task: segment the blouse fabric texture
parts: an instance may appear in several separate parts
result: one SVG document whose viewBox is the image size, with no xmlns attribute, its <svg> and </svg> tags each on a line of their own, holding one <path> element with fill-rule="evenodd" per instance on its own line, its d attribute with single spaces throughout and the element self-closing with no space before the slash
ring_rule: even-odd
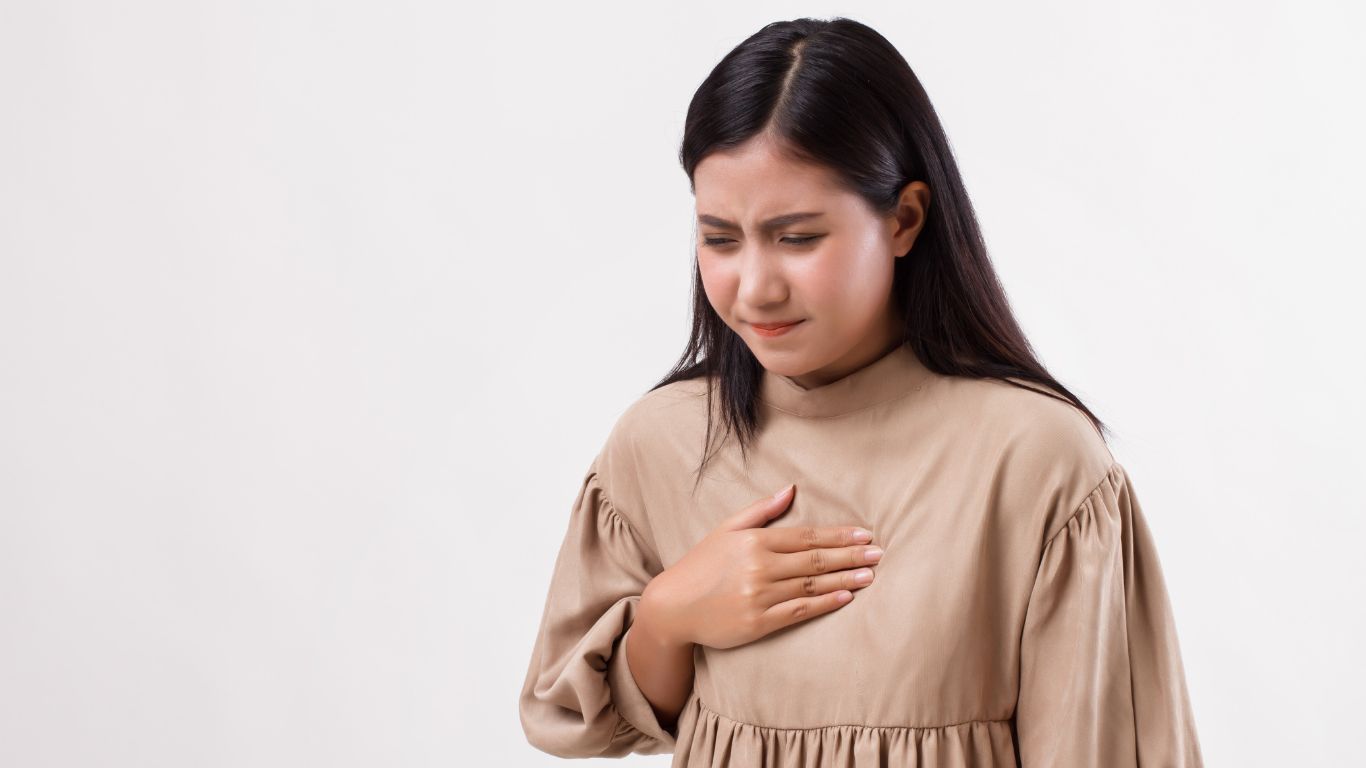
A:
<svg viewBox="0 0 1366 768">
<path fill-rule="evenodd" d="M 1083 412 L 1032 387 L 933 373 L 904 345 L 840 379 L 811 389 L 764 369 L 760 386 L 759 429 L 745 459 L 731 436 L 724 441 L 693 490 L 709 410 L 703 379 L 680 381 L 649 391 L 624 410 L 584 474 L 556 560 L 518 705 L 527 741 L 542 751 L 565 757 L 673 753 L 672 766 L 864 767 L 869 766 L 1203 766 L 1171 608 L 1155 545 L 1130 478 Z M 725 518 L 793 481 L 793 502 L 766 527 L 855 525 L 870 529 L 884 552 L 873 580 L 843 606 L 732 649 L 694 647 L 694 686 L 672 731 L 664 727 L 631 674 L 624 649 L 643 589 L 654 576 L 677 561 Z"/>
</svg>

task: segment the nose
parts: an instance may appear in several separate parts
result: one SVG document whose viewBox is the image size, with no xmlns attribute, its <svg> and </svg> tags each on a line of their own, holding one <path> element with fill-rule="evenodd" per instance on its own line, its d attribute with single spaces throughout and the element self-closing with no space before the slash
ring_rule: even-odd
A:
<svg viewBox="0 0 1366 768">
<path fill-rule="evenodd" d="M 781 304 L 788 299 L 789 289 L 780 256 L 765 251 L 761 246 L 744 246 L 739 255 L 741 264 L 737 297 L 743 306 L 758 308 L 765 308 Z"/>
</svg>

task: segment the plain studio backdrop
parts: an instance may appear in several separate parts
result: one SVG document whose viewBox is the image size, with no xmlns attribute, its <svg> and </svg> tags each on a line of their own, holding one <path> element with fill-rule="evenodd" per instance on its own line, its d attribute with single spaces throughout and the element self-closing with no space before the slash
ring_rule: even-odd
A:
<svg viewBox="0 0 1366 768">
<path fill-rule="evenodd" d="M 1357 3 L 857 3 L 517 4 L 467 7 L 437 2 L 2 2 L 0 13 L 0 764 L 7 766 L 445 766 L 561 764 L 526 745 L 516 709 L 553 562 L 581 476 L 619 414 L 663 375 L 686 341 L 695 208 L 676 155 L 690 95 L 722 55 L 770 20 L 847 15 L 879 29 L 909 60 L 943 119 L 1013 306 L 1046 365 L 1116 430 L 1113 450 L 1135 478 L 1166 572 L 1202 746 L 1211 766 L 1339 766 L 1358 760 L 1366 666 L 1363 468 L 1363 79 L 1362 15 Z M 631 757 L 627 764 L 667 764 L 668 756 Z"/>
</svg>

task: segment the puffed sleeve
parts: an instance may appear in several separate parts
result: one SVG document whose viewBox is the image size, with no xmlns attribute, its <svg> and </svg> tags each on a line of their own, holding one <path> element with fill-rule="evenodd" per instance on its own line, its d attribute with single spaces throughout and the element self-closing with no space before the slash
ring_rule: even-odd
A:
<svg viewBox="0 0 1366 768">
<path fill-rule="evenodd" d="M 1203 765 L 1171 608 L 1154 542 L 1125 470 L 1116 462 L 1068 520 L 1046 541 L 1027 610 L 1021 648 L 1020 688 L 1015 717 L 1021 766 L 1027 768 L 1101 766 L 1115 768 L 1130 766 L 1189 768 Z"/>
<path fill-rule="evenodd" d="M 567 531 L 556 558 L 539 629 L 520 697 L 520 718 L 527 740 L 539 750 L 562 757 L 620 757 L 631 753 L 650 754 L 673 752 L 677 734 L 665 731 L 628 667 L 624 643 L 646 584 L 662 569 L 656 556 L 608 497 L 596 459 L 588 470 L 572 508 Z"/>
</svg>

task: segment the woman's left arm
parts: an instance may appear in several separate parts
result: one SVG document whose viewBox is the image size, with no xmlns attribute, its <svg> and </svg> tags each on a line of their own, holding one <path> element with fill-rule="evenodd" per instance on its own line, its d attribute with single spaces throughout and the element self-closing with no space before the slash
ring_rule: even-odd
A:
<svg viewBox="0 0 1366 768">
<path fill-rule="evenodd" d="M 1015 717 L 1021 765 L 1025 768 L 1040 766 L 1156 766 L 1194 768 L 1203 765 L 1171 608 L 1155 545 L 1125 470 L 1115 462 L 1102 481 L 1045 544 L 1026 615 L 1021 648 L 1020 688 Z"/>
</svg>

